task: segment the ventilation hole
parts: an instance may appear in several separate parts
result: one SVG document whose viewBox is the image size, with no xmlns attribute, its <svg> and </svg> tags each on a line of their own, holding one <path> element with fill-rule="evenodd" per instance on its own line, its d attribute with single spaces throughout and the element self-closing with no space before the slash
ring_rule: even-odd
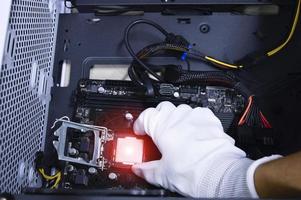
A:
<svg viewBox="0 0 301 200">
<path fill-rule="evenodd" d="M 9 33 L 7 45 L 7 53 L 9 53 L 10 45 L 11 35 L 10 31 Z"/>
<path fill-rule="evenodd" d="M 13 37 L 12 44 L 11 51 L 10 54 L 12 58 L 14 54 L 14 52 L 15 38 L 14 39 Z"/>
</svg>

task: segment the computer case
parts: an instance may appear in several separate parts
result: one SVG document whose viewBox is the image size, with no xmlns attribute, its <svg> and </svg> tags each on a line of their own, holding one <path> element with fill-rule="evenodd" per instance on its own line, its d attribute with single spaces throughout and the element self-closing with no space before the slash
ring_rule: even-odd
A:
<svg viewBox="0 0 301 200">
<path fill-rule="evenodd" d="M 107 191 L 100 190 L 67 191 L 45 190 L 35 189 L 42 186 L 42 179 L 36 169 L 36 153 L 40 151 L 51 154 L 53 143 L 51 128 L 55 120 L 63 116 L 72 116 L 74 111 L 72 100 L 80 79 L 89 79 L 91 68 L 98 66 L 102 67 L 127 66 L 133 61 L 124 44 L 124 30 L 129 23 L 138 19 L 152 20 L 172 32 L 183 36 L 201 51 L 232 64 L 253 52 L 260 53 L 273 48 L 284 42 L 290 30 L 295 13 L 296 0 L 223 0 L 219 1 L 197 0 L 133 0 L 129 1 L 87 0 L 62 1 L 56 0 L 13 0 L 4 3 L 0 43 L 1 47 L 0 92 L 0 190 L 4 198 L 29 199 L 46 198 L 140 198 L 121 193 L 112 197 Z M 273 125 L 273 131 L 277 138 L 277 153 L 285 155 L 298 151 L 301 146 L 301 137 L 299 130 L 301 107 L 300 101 L 301 95 L 301 59 L 298 55 L 301 49 L 301 27 L 299 22 L 289 43 L 275 56 L 241 70 L 240 74 L 248 88 L 256 93 L 259 105 Z M 133 30 L 131 38 L 136 50 L 162 39 L 161 34 L 146 26 L 139 26 Z M 191 61 L 190 68 L 194 71 L 216 71 L 219 70 L 203 62 Z M 70 77 L 67 84 L 62 87 L 62 64 L 66 62 L 70 63 Z M 154 62 L 165 64 L 175 62 L 173 57 L 155 57 Z M 156 194 L 144 198 L 159 198 Z M 102 13 L 110 8 L 114 11 Z"/>
</svg>

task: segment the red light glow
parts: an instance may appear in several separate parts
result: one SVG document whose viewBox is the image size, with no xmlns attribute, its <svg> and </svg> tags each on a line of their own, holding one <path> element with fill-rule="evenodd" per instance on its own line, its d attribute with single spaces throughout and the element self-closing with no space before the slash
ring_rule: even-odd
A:
<svg viewBox="0 0 301 200">
<path fill-rule="evenodd" d="M 143 161 L 143 140 L 132 137 L 126 137 L 124 138 L 118 138 L 117 141 L 116 151 L 115 158 L 115 162 L 117 162 L 122 163 L 127 165 L 131 165 L 135 164 L 140 163 Z"/>
</svg>

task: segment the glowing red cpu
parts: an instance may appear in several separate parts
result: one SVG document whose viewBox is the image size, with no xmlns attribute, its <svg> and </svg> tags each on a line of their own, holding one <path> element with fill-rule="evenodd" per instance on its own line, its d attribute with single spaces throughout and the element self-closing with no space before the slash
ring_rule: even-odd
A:
<svg viewBox="0 0 301 200">
<path fill-rule="evenodd" d="M 135 164 L 140 163 L 143 161 L 143 146 L 144 141 L 141 139 L 140 139 L 133 137 L 124 137 L 122 138 L 117 138 L 115 149 L 115 156 L 114 160 L 116 164 L 117 163 L 125 165 L 131 165 Z"/>
</svg>

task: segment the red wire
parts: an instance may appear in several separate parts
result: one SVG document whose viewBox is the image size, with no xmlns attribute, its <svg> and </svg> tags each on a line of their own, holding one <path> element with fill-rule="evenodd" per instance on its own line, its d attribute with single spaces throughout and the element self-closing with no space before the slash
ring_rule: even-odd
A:
<svg viewBox="0 0 301 200">
<path fill-rule="evenodd" d="M 247 116 L 250 111 L 250 109 L 253 103 L 253 99 L 254 95 L 251 95 L 248 99 L 248 104 L 246 109 L 244 113 L 240 119 L 238 125 L 243 125 L 246 121 Z M 265 128 L 272 128 L 271 124 L 268 121 L 261 111 L 259 112 L 261 120 Z"/>
<path fill-rule="evenodd" d="M 266 128 L 272 128 L 271 124 L 270 124 L 266 118 L 260 110 L 260 116 L 262 120 L 262 121 L 264 124 Z"/>
<path fill-rule="evenodd" d="M 267 128 L 268 127 L 268 123 L 267 125 L 266 120 L 265 122 L 261 116 L 261 121 L 263 124 L 264 128 Z"/>
<path fill-rule="evenodd" d="M 244 113 L 239 121 L 238 125 L 243 125 L 245 123 L 247 114 L 250 110 L 250 108 L 253 102 L 253 99 L 254 95 L 251 95 L 248 99 L 248 104 L 246 109 Z"/>
<path fill-rule="evenodd" d="M 269 125 L 268 121 L 266 119 L 262 113 L 263 112 L 260 112 L 260 116 L 261 120 L 265 126 L 266 127 L 270 126 Z"/>
<path fill-rule="evenodd" d="M 268 128 L 272 128 L 271 124 L 269 122 L 262 113 L 260 113 L 261 117 L 265 124 L 265 127 Z"/>
</svg>

